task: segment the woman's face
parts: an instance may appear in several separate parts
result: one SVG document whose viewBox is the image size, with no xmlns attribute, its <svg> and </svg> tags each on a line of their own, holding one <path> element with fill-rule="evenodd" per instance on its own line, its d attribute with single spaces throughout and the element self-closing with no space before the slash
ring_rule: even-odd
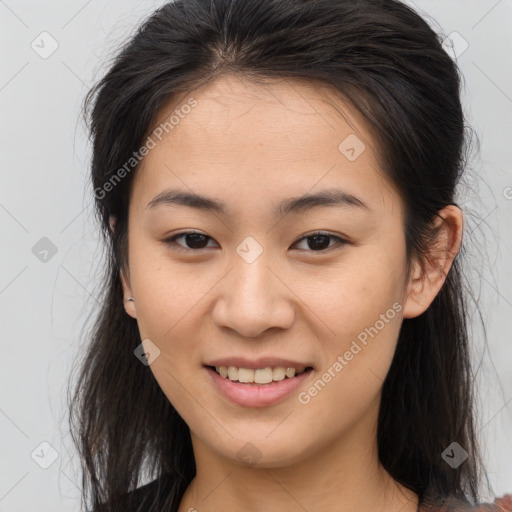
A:
<svg viewBox="0 0 512 512">
<path fill-rule="evenodd" d="M 195 450 L 239 463 L 276 467 L 294 464 L 334 446 L 358 446 L 374 437 L 382 385 L 391 363 L 403 317 L 408 315 L 403 207 L 399 195 L 386 180 L 377 162 L 376 143 L 349 105 L 327 94 L 329 90 L 292 80 L 259 87 L 235 78 L 222 78 L 161 112 L 161 120 L 172 122 L 154 132 L 146 155 L 134 179 L 129 208 L 129 270 L 123 278 L 126 297 L 133 295 L 135 302 L 126 302 L 126 311 L 137 320 L 152 372 L 167 397 L 191 429 Z M 209 366 L 242 367 L 230 370 L 231 377 L 249 381 L 254 374 L 260 382 L 275 378 L 274 383 L 239 383 L 216 374 Z M 300 376 L 281 380 L 287 367 L 313 368 Z M 203 235 L 182 236 L 166 243 L 169 238 L 192 231 Z M 188 201 L 173 199 L 173 194 L 189 195 Z M 336 102 L 344 117 L 331 105 Z"/>
</svg>

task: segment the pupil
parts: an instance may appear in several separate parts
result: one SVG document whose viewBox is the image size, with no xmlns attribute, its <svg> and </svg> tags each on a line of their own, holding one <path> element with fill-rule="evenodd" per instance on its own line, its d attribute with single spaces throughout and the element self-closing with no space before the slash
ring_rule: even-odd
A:
<svg viewBox="0 0 512 512">
<path fill-rule="evenodd" d="M 205 235 L 194 233 L 195 234 L 190 234 L 186 235 L 186 239 L 187 243 L 191 248 L 195 248 L 198 249 L 203 248 L 201 245 L 201 238 L 206 239 Z M 192 237 L 192 241 L 191 243 L 191 239 Z"/>
<path fill-rule="evenodd" d="M 315 250 L 319 250 L 327 248 L 329 245 L 329 238 L 331 238 L 327 235 L 316 235 L 309 237 L 309 240 L 313 240 L 313 243 L 308 243 L 309 248 Z M 321 242 L 322 240 L 322 238 L 324 242 L 327 241 L 327 244 Z M 320 243 L 318 242 L 320 239 Z"/>
</svg>

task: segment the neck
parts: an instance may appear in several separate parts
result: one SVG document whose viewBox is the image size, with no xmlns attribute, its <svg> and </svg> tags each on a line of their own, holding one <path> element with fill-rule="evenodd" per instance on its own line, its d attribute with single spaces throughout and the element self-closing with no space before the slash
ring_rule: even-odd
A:
<svg viewBox="0 0 512 512">
<path fill-rule="evenodd" d="M 247 512 L 294 512 L 301 510 L 327 512 L 331 511 L 358 512 L 362 510 L 417 512 L 418 496 L 391 478 L 378 461 L 375 428 L 375 421 L 367 421 L 363 419 L 341 438 L 325 444 L 325 448 L 307 456 L 303 456 L 295 464 L 284 467 L 248 467 L 221 456 L 192 434 L 192 439 L 197 471 L 195 477 L 187 489 L 180 505 L 179 512 L 198 511 L 219 512 L 227 510 L 243 510 Z"/>
</svg>

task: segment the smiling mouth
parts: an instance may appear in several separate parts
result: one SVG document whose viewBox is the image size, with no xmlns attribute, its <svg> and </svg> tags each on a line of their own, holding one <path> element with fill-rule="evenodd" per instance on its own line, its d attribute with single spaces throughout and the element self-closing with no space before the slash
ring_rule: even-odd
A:
<svg viewBox="0 0 512 512">
<path fill-rule="evenodd" d="M 241 368 L 232 366 L 206 366 L 210 369 L 215 372 L 223 378 L 231 381 L 246 384 L 262 385 L 292 379 L 312 370 L 311 366 L 302 369 L 279 367 L 269 367 L 258 369 Z"/>
</svg>

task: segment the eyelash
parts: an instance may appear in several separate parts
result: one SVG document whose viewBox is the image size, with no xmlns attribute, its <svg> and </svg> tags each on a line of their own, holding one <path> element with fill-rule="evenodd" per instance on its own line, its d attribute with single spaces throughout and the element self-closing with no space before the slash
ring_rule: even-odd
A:
<svg viewBox="0 0 512 512">
<path fill-rule="evenodd" d="M 192 231 L 185 231 L 187 232 L 182 232 L 175 235 L 162 241 L 162 243 L 170 247 L 174 247 L 175 250 L 182 252 L 199 252 L 208 248 L 195 249 L 184 247 L 176 243 L 176 239 L 183 237 L 187 235 L 196 234 L 201 235 L 210 240 L 214 240 L 210 237 L 200 232 Z M 328 252 L 337 246 L 343 246 L 349 243 L 348 241 L 338 236 L 328 232 L 321 231 L 317 231 L 302 237 L 294 243 L 294 245 L 302 241 L 315 236 L 324 236 L 338 240 L 338 243 L 325 249 L 315 251 L 313 250 L 303 250 L 307 252 L 316 253 L 324 253 Z"/>
</svg>

